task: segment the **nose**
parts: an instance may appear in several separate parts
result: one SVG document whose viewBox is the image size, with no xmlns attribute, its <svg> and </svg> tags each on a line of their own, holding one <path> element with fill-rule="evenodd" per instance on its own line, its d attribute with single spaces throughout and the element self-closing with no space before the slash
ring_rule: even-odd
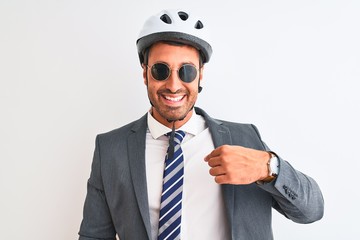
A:
<svg viewBox="0 0 360 240">
<path fill-rule="evenodd" d="M 171 91 L 173 93 L 174 93 L 181 89 L 183 85 L 181 80 L 178 76 L 178 74 L 176 70 L 173 70 L 172 69 L 171 74 L 167 80 L 166 79 L 166 83 L 165 87 Z"/>
</svg>

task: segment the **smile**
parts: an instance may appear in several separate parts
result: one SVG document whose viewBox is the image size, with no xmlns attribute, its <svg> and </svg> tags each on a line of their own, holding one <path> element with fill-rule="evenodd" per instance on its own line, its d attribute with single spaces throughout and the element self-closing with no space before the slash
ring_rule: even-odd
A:
<svg viewBox="0 0 360 240">
<path fill-rule="evenodd" d="M 169 101 L 174 102 L 180 102 L 185 96 L 186 95 L 180 96 L 176 96 L 174 97 L 163 95 L 164 98 Z"/>
</svg>

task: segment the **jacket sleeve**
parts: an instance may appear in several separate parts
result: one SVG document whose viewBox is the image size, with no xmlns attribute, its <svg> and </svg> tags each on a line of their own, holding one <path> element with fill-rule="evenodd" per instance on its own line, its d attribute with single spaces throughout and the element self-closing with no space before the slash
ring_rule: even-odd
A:
<svg viewBox="0 0 360 240">
<path fill-rule="evenodd" d="M 279 173 L 276 179 L 269 183 L 261 184 L 258 186 L 271 194 L 274 200 L 273 207 L 279 212 L 296 223 L 309 223 L 322 219 L 324 212 L 324 200 L 320 188 L 314 179 L 293 168 L 290 164 L 278 156 L 279 160 Z M 270 149 L 263 142 L 265 150 L 269 151 Z M 259 133 L 255 126 L 253 126 L 259 137 L 260 137 Z"/>
<path fill-rule="evenodd" d="M 116 232 L 113 225 L 111 215 L 108 207 L 106 198 L 104 192 L 101 173 L 101 161 L 99 141 L 99 136 L 97 136 L 96 141 L 96 145 L 93 159 L 91 172 L 90 177 L 87 184 L 87 193 L 84 205 L 83 214 L 83 219 L 80 227 L 79 236 L 79 240 L 94 240 L 98 239 L 109 240 L 115 240 Z"/>
</svg>

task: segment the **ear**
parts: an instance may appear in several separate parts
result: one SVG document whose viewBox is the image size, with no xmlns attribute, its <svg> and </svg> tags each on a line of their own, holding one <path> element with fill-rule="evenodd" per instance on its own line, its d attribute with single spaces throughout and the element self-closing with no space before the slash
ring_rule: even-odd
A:
<svg viewBox="0 0 360 240">
<path fill-rule="evenodd" d="M 199 81 L 202 81 L 203 77 L 204 64 L 199 70 Z"/>
<path fill-rule="evenodd" d="M 143 69 L 143 80 L 145 85 L 147 86 L 147 66 L 146 65 L 142 63 L 141 65 Z"/>
</svg>

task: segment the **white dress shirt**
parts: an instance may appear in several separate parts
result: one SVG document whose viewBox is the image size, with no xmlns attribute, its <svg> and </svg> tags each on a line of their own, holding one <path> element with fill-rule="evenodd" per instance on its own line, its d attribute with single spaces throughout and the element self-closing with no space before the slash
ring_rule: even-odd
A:
<svg viewBox="0 0 360 240">
<path fill-rule="evenodd" d="M 194 110 L 192 116 L 189 121 L 179 129 L 187 133 L 181 144 L 184 157 L 184 174 L 181 229 L 181 239 L 214 240 L 223 240 L 230 239 L 228 231 L 228 225 L 225 214 L 225 210 L 220 185 L 216 184 L 213 177 L 209 173 L 209 165 L 204 161 L 204 157 L 212 151 L 214 147 L 210 132 L 202 116 L 197 115 Z M 153 118 L 149 112 L 148 117 L 148 128 L 146 138 L 146 172 L 152 239 L 156 240 L 158 233 L 158 224 L 162 187 L 164 164 L 166 153 L 168 146 L 168 138 L 164 135 L 172 130 L 163 125 Z"/>
</svg>

